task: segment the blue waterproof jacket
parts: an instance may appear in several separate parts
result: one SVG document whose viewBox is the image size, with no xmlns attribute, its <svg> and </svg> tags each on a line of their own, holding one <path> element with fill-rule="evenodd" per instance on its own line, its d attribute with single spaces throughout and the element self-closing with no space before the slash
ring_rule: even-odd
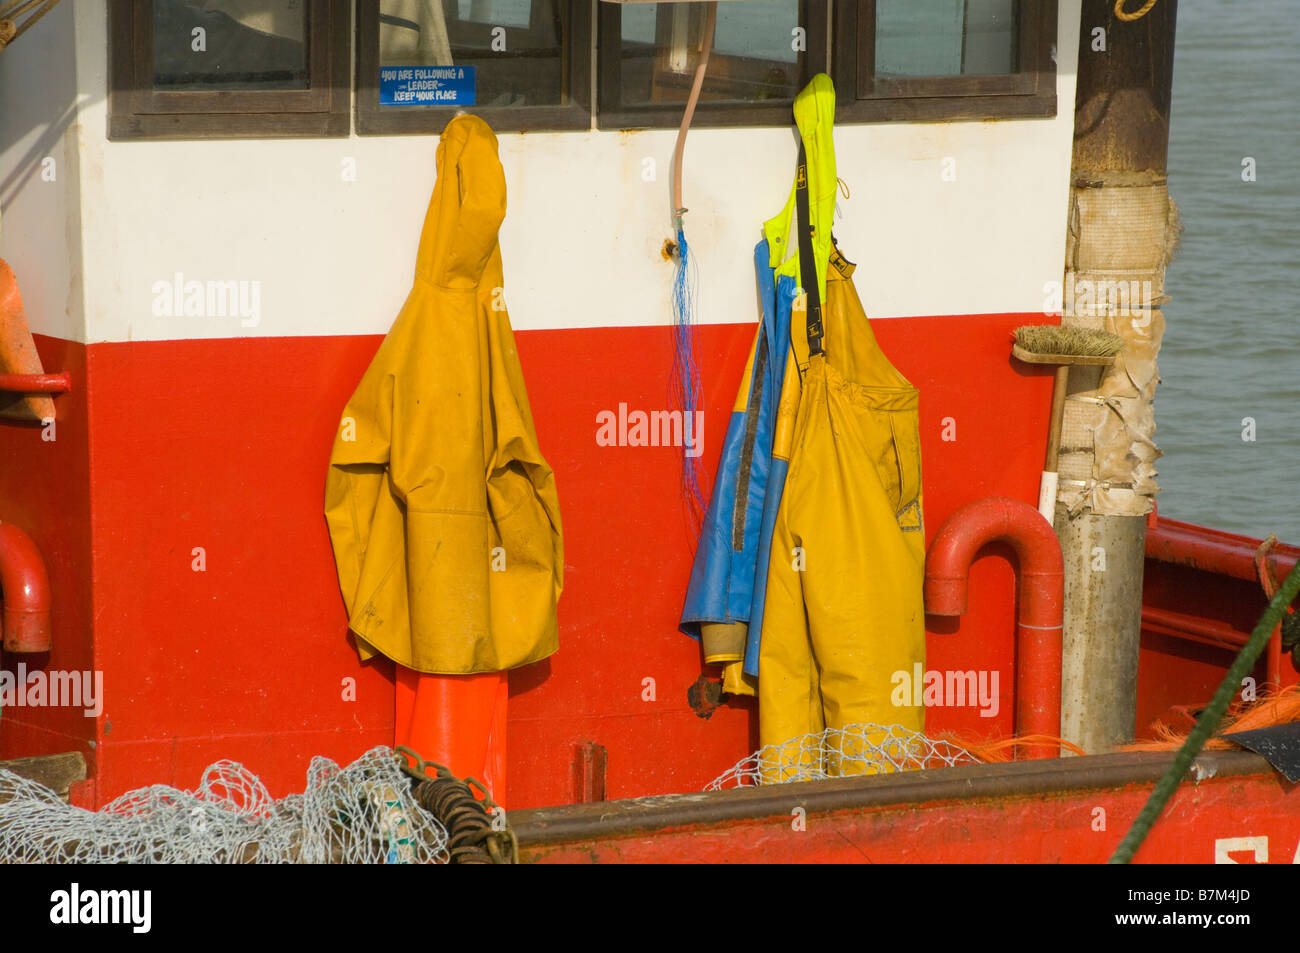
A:
<svg viewBox="0 0 1300 953">
<path fill-rule="evenodd" d="M 797 281 L 787 276 L 777 278 L 767 240 L 762 240 L 755 249 L 755 263 L 762 314 L 728 428 L 693 567 L 680 625 L 681 632 L 704 642 L 706 662 L 732 663 L 744 658 L 746 672 L 757 675 L 757 640 L 766 590 L 766 576 L 772 533 L 786 471 L 786 461 L 772 458 L 774 426 L 790 348 L 790 322 Z"/>
</svg>

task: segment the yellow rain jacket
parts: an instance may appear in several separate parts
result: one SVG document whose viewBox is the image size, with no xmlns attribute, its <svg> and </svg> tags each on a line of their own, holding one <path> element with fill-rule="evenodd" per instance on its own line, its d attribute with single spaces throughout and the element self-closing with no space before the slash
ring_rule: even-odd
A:
<svg viewBox="0 0 1300 953">
<path fill-rule="evenodd" d="M 892 365 L 878 346 L 851 279 L 854 268 L 834 247 L 830 236 L 837 177 L 831 136 L 835 93 L 828 77 L 819 74 L 799 96 L 794 109 L 808 158 L 796 182 L 808 182 L 812 254 L 816 262 L 824 352 L 811 356 L 805 294 L 795 301 L 790 328 L 792 350 L 774 429 L 773 460 L 789 466 L 773 529 L 760 630 L 757 667 L 761 745 L 779 745 L 806 734 L 863 723 L 923 730 L 923 708 L 893 704 L 896 672 L 910 673 L 926 660 L 923 600 L 924 549 L 917 391 Z M 791 218 L 794 196 L 784 211 L 764 226 L 776 267 L 783 249 L 792 255 L 777 268 L 777 275 L 801 275 Z M 869 770 L 866 751 L 831 750 L 828 763 L 814 766 L 831 774 L 857 774 Z M 798 765 L 809 767 L 816 753 L 792 744 L 766 780 L 780 780 Z M 873 733 L 866 739 L 879 744 L 884 733 Z M 811 288 L 812 276 L 801 276 L 803 287 Z"/>
<path fill-rule="evenodd" d="M 460 115 L 447 124 L 437 150 L 437 180 L 420 239 L 414 287 L 343 414 L 331 457 L 325 496 L 325 511 L 350 624 L 363 660 L 378 652 L 421 673 L 464 674 L 505 670 L 543 659 L 557 650 L 556 605 L 562 589 L 563 554 L 560 515 L 554 474 L 540 452 L 503 294 L 503 269 L 497 234 L 505 213 L 505 182 L 494 133 L 481 118 Z"/>
</svg>

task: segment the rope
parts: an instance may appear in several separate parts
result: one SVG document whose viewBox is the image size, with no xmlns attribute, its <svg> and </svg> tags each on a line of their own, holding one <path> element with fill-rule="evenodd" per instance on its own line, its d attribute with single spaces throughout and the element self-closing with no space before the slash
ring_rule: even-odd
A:
<svg viewBox="0 0 1300 953">
<path fill-rule="evenodd" d="M 518 848 L 516 835 L 507 823 L 499 829 L 493 825 L 493 813 L 502 811 L 482 784 L 472 777 L 458 778 L 445 766 L 425 759 L 411 748 L 400 744 L 394 749 L 402 772 L 412 780 L 414 801 L 447 830 L 449 864 L 517 864 Z M 474 793 L 476 787 L 482 798 Z"/>
<path fill-rule="evenodd" d="M 517 845 L 512 832 L 507 829 L 499 831 L 493 829 L 491 818 L 465 781 L 452 777 L 439 777 L 420 781 L 414 787 L 413 795 L 417 803 L 447 828 L 450 864 L 515 864 Z"/>
<path fill-rule="evenodd" d="M 1116 0 L 1114 11 L 1115 16 L 1121 21 L 1130 22 L 1135 21 L 1143 17 L 1154 7 L 1156 0 L 1146 0 L 1145 4 L 1137 11 L 1133 13 L 1125 12 L 1124 8 L 1125 0 Z"/>
<path fill-rule="evenodd" d="M 1251 671 L 1289 605 L 1300 591 L 1300 562 L 1297 562 L 1259 620 L 1246 644 L 1233 662 L 1210 703 L 1203 712 L 1172 763 L 1158 783 L 1138 816 L 1110 859 L 1110 863 L 1121 864 L 1129 863 L 1147 836 L 1198 754 L 1217 729 L 1233 697 L 1240 688 L 1242 681 Z"/>
<path fill-rule="evenodd" d="M 31 15 L 21 26 L 16 23 L 18 18 L 42 0 L 15 0 L 0 9 L 0 52 L 30 28 L 57 4 L 60 0 L 45 0 L 44 4 Z"/>
<path fill-rule="evenodd" d="M 16 20 L 25 12 L 31 8 L 38 5 L 43 0 L 13 0 L 13 2 L 7 3 L 0 7 L 0 19 Z"/>
</svg>

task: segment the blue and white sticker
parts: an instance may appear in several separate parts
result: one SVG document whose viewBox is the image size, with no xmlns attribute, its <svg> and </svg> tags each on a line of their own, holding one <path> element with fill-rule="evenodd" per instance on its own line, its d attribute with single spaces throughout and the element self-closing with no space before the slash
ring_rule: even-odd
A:
<svg viewBox="0 0 1300 953">
<path fill-rule="evenodd" d="M 398 66 L 380 68 L 379 105 L 384 106 L 409 106 L 414 105 L 437 106 L 456 106 L 475 105 L 475 66 Z"/>
</svg>

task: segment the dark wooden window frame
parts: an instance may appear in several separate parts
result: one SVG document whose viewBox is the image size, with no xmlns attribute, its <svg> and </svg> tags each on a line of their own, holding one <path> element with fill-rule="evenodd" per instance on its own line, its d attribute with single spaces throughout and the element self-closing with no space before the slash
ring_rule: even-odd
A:
<svg viewBox="0 0 1300 953">
<path fill-rule="evenodd" d="M 917 77 L 878 79 L 874 76 L 875 33 L 875 0 L 835 0 L 834 79 L 838 90 L 836 120 L 844 123 L 1048 117 L 1056 116 L 1056 69 L 1052 55 L 1057 35 L 1057 0 L 1022 0 L 1019 26 L 1018 73 L 996 76 Z"/>
<path fill-rule="evenodd" d="M 151 0 L 109 0 L 109 139 L 347 137 L 351 125 L 350 54 L 352 25 L 350 0 L 309 0 L 309 90 L 157 90 L 153 89 Z M 875 0 L 801 0 L 801 18 L 809 34 L 800 83 L 828 67 L 837 85 L 837 122 L 847 123 L 1048 117 L 1056 115 L 1056 72 L 1052 54 L 1056 39 L 1057 5 L 1053 0 L 1025 0 L 1021 14 L 1017 74 L 1001 76 L 874 78 Z M 621 78 L 621 5 L 593 0 L 567 0 L 569 23 L 567 81 L 571 102 L 565 105 L 467 109 L 503 132 L 587 129 L 593 124 L 592 94 L 596 95 L 595 125 L 605 129 L 672 128 L 679 124 L 681 105 L 622 107 L 616 98 Z M 357 0 L 356 132 L 365 135 L 439 133 L 452 111 L 437 107 L 379 107 L 378 102 L 378 0 Z M 694 121 L 700 127 L 781 126 L 791 123 L 789 103 L 701 103 Z M 597 90 L 591 89 L 592 5 L 597 6 Z M 824 48 L 832 6 L 835 27 L 831 50 Z"/>
<path fill-rule="evenodd" d="M 284 137 L 346 137 L 350 130 L 351 99 L 349 70 L 350 64 L 351 13 L 349 0 L 308 0 L 308 90 L 156 90 L 153 85 L 152 0 L 111 0 L 108 4 L 109 28 L 109 139 L 279 138 Z"/>
<path fill-rule="evenodd" d="M 458 110 L 482 117 L 498 132 L 516 132 L 591 129 L 591 8 L 595 0 L 567 0 L 566 81 L 570 102 L 564 104 L 497 107 L 379 106 L 379 0 L 357 0 L 356 132 L 362 135 L 438 134 Z"/>
<path fill-rule="evenodd" d="M 681 123 L 683 105 L 679 102 L 656 105 L 623 106 L 617 95 L 621 87 L 621 4 L 600 2 L 597 38 L 598 88 L 597 127 L 607 129 L 675 128 Z M 775 103 L 699 103 L 692 122 L 693 127 L 787 126 L 793 121 L 791 101 Z M 828 53 L 826 41 L 829 11 L 828 0 L 800 0 L 800 19 L 806 30 L 807 49 L 804 53 L 799 86 L 806 84 L 814 74 L 827 69 Z"/>
</svg>

